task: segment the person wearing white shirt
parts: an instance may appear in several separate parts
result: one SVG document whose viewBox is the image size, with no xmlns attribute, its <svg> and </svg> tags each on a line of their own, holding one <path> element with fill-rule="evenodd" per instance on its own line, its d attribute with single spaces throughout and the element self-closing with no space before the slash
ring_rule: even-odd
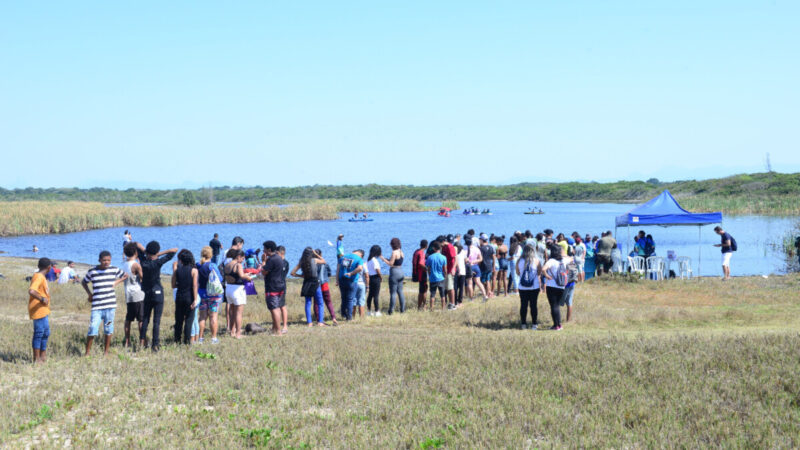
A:
<svg viewBox="0 0 800 450">
<path fill-rule="evenodd" d="M 62 269 L 57 282 L 59 284 L 67 284 L 71 282 L 76 283 L 80 280 L 74 268 L 75 265 L 73 261 L 68 261 L 67 265 Z"/>
</svg>

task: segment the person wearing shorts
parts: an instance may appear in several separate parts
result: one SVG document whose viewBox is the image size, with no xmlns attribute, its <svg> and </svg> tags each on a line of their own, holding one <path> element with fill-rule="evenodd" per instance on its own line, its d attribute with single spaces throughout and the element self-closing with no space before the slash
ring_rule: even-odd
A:
<svg viewBox="0 0 800 450">
<path fill-rule="evenodd" d="M 105 337 L 104 354 L 107 355 L 113 333 L 116 307 L 116 298 L 115 287 L 129 277 L 120 269 L 111 265 L 111 253 L 104 250 L 99 255 L 99 264 L 88 271 L 81 284 L 88 295 L 88 299 L 92 307 L 86 345 L 86 357 L 90 354 L 93 341 L 99 332 L 99 328 L 102 322 Z M 88 285 L 93 284 L 90 292 Z"/>
<path fill-rule="evenodd" d="M 271 333 L 276 337 L 289 331 L 286 326 L 287 320 L 286 313 L 285 293 L 286 287 L 283 273 L 284 269 L 284 260 L 278 252 L 278 245 L 273 241 L 270 240 L 263 243 L 263 253 L 265 256 L 265 261 L 262 267 L 262 273 L 264 277 L 265 289 L 265 301 L 273 321 Z"/>
<path fill-rule="evenodd" d="M 734 241 L 733 237 L 720 226 L 716 226 L 714 230 L 721 238 L 721 244 L 715 244 L 715 247 L 720 247 L 722 260 L 723 280 L 728 280 L 731 278 L 730 273 L 730 263 L 734 247 L 733 243 Z"/>
<path fill-rule="evenodd" d="M 211 330 L 212 337 L 211 344 L 218 344 L 218 314 L 222 301 L 222 296 L 209 296 L 207 290 L 210 275 L 213 272 L 217 279 L 221 281 L 222 277 L 214 260 L 215 257 L 214 250 L 211 246 L 206 246 L 201 249 L 201 261 L 197 264 L 198 272 L 198 295 L 201 299 L 198 309 L 198 343 L 204 343 L 204 337 L 206 320 L 208 320 Z"/>
<path fill-rule="evenodd" d="M 337 275 L 338 280 L 343 293 L 342 304 L 342 310 L 343 314 L 348 321 L 352 320 L 353 307 L 356 301 L 358 287 L 357 287 L 363 266 L 364 251 L 359 249 L 342 257 L 339 266 L 339 271 Z"/>
<path fill-rule="evenodd" d="M 428 278 L 430 285 L 430 296 L 429 309 L 432 310 L 435 296 L 438 290 L 443 310 L 445 306 L 445 272 L 447 265 L 447 260 L 445 256 L 441 254 L 442 245 L 438 240 L 431 243 L 432 253 L 426 259 L 426 265 L 428 272 Z"/>
<path fill-rule="evenodd" d="M 361 272 L 358 277 L 358 280 L 355 286 L 355 295 L 353 305 L 353 317 L 358 311 L 359 317 L 363 317 L 366 303 L 366 287 L 369 282 L 369 277 L 366 264 L 362 263 L 362 267 Z"/>
</svg>

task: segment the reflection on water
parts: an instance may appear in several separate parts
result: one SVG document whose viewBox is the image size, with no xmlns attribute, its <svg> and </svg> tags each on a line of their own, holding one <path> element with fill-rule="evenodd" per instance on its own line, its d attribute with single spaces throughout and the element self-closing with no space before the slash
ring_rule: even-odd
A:
<svg viewBox="0 0 800 450">
<path fill-rule="evenodd" d="M 191 225 L 157 228 L 128 228 L 137 241 L 159 240 L 164 248 L 171 247 L 188 248 L 198 255 L 201 247 L 207 244 L 216 231 L 224 245 L 228 245 L 234 235 L 245 238 L 245 247 L 259 247 L 263 241 L 270 239 L 287 248 L 287 256 L 293 265 L 306 245 L 320 248 L 328 261 L 334 261 L 334 250 L 327 242 L 334 242 L 338 233 L 344 233 L 347 250 L 359 248 L 367 251 L 372 244 L 379 244 L 388 253 L 390 239 L 395 236 L 401 239 L 406 256 L 404 265 L 406 273 L 410 273 L 411 255 L 422 239 L 431 239 L 441 234 L 464 233 L 470 228 L 480 232 L 510 235 L 516 230 L 537 232 L 547 228 L 568 234 L 572 232 L 599 234 L 606 230 L 614 231 L 614 218 L 633 208 L 628 204 L 602 204 L 523 202 L 461 202 L 461 208 L 492 209 L 492 216 L 465 216 L 456 210 L 450 218 L 440 217 L 434 212 L 396 213 L 371 213 L 372 222 L 352 223 L 345 220 L 351 215 L 343 213 L 344 220 L 285 223 Z M 785 262 L 783 256 L 771 249 L 792 227 L 794 219 L 756 216 L 724 218 L 723 227 L 735 237 L 740 246 L 731 263 L 732 275 L 744 275 L 782 273 Z M 59 235 L 27 236 L 0 239 L 0 250 L 11 256 L 45 256 L 59 260 L 71 259 L 79 262 L 94 263 L 100 251 L 106 249 L 112 252 L 115 262 L 121 261 L 122 236 L 124 228 L 109 229 Z M 713 231 L 713 226 L 691 227 L 642 227 L 646 232 L 653 235 L 657 245 L 657 254 L 666 256 L 668 250 L 674 250 L 678 256 L 691 256 L 697 274 L 697 259 L 701 259 L 700 274 L 717 276 L 720 272 L 720 251 L 711 245 L 719 243 L 719 238 Z M 624 252 L 629 241 L 626 229 L 622 228 L 616 233 Z M 545 211 L 544 215 L 523 215 L 524 211 L 534 206 Z M 41 251 L 34 255 L 30 250 L 35 243 Z M 630 240 L 639 228 L 630 228 Z"/>
</svg>

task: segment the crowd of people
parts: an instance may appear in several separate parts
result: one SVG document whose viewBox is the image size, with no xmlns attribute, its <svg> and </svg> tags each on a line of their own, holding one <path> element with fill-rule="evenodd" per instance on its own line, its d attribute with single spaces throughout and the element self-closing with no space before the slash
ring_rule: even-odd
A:
<svg viewBox="0 0 800 450">
<path fill-rule="evenodd" d="M 189 249 L 162 249 L 158 241 L 140 244 L 126 231 L 123 246 L 124 261 L 120 268 L 111 265 L 112 256 L 109 251 L 100 252 L 97 264 L 80 279 L 71 261 L 55 280 L 80 280 L 91 306 L 85 352 L 88 356 L 102 325 L 104 337 L 104 354 L 109 350 L 117 305 L 115 286 L 123 282 L 126 308 L 123 345 L 131 346 L 132 324 L 136 322 L 140 348 L 161 349 L 160 326 L 164 305 L 164 290 L 161 280 L 162 267 L 178 255 L 172 266 L 171 286 L 175 303 L 174 343 L 204 343 L 208 324 L 212 345 L 219 342 L 218 312 L 224 308 L 227 335 L 239 340 L 243 333 L 243 312 L 248 296 L 256 294 L 255 279 L 263 278 L 265 302 L 272 319 L 271 334 L 279 336 L 288 332 L 288 313 L 286 304 L 287 276 L 302 278 L 300 296 L 305 299 L 306 326 L 326 326 L 326 310 L 332 325 L 338 325 L 337 312 L 332 304 L 331 281 L 338 288 L 341 300 L 339 316 L 348 322 L 356 316 L 381 316 L 380 299 L 384 275 L 388 273 L 389 301 L 387 314 L 404 313 L 407 307 L 404 291 L 405 275 L 402 267 L 406 257 L 399 238 L 391 238 L 387 259 L 380 245 L 372 245 L 367 253 L 362 249 L 345 250 L 343 234 L 336 237 L 335 272 L 319 248 L 306 247 L 291 271 L 284 247 L 268 239 L 257 249 L 245 249 L 242 237 L 234 237 L 221 262 L 222 247 L 217 234 L 200 252 L 199 262 Z M 478 233 L 471 229 L 463 235 L 440 235 L 430 241 L 422 238 L 411 259 L 412 281 L 418 284 L 417 306 L 419 310 L 458 309 L 466 302 L 478 298 L 485 302 L 498 296 L 519 295 L 520 328 L 536 330 L 539 326 L 537 303 L 541 292 L 547 297 L 554 330 L 560 330 L 573 316 L 575 285 L 591 277 L 611 273 L 613 254 L 620 251 L 610 230 L 596 236 L 574 232 L 568 236 L 546 229 L 536 234 L 517 231 L 507 239 L 502 235 Z M 47 282 L 53 280 L 54 263 L 47 258 L 40 258 L 29 288 L 29 317 L 34 321 L 33 356 L 35 362 L 45 361 L 49 334 L 50 294 Z M 736 250 L 735 240 L 718 226 L 715 230 L 721 237 L 724 276 L 729 277 L 730 253 Z M 633 254 L 655 254 L 655 241 L 642 231 L 636 236 Z M 563 323 L 561 311 L 565 306 L 567 315 Z"/>
</svg>

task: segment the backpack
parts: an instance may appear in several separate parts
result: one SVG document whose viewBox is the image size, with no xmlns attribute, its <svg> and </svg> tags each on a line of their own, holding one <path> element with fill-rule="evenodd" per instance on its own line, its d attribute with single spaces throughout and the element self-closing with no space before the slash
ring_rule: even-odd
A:
<svg viewBox="0 0 800 450">
<path fill-rule="evenodd" d="M 220 278 L 215 270 L 213 270 L 213 267 L 210 267 L 207 285 L 206 286 L 206 292 L 208 297 L 218 297 L 223 295 L 224 289 L 221 282 Z"/>
<path fill-rule="evenodd" d="M 536 272 L 533 268 L 533 266 L 529 264 L 525 264 L 525 266 L 520 279 L 520 285 L 523 287 L 529 288 L 533 287 L 537 278 Z"/>
<path fill-rule="evenodd" d="M 731 251 L 735 252 L 736 251 L 738 250 L 738 246 L 736 241 L 731 235 Z"/>
<path fill-rule="evenodd" d="M 567 283 L 565 284 L 573 283 L 577 282 L 579 277 L 579 271 L 577 265 L 573 261 L 566 265 L 567 279 Z"/>
<path fill-rule="evenodd" d="M 557 269 L 556 275 L 554 278 L 556 285 L 562 288 L 566 286 L 568 282 L 568 278 L 567 267 L 563 262 L 559 262 Z"/>
</svg>

